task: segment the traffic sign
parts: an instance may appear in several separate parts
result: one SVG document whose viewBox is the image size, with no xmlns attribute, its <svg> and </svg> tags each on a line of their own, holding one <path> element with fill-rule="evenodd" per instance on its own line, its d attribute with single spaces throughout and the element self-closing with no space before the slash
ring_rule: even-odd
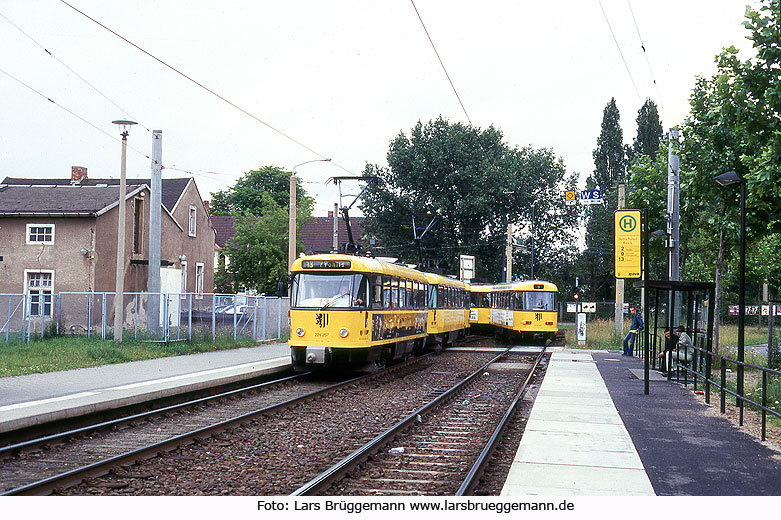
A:
<svg viewBox="0 0 781 520">
<path fill-rule="evenodd" d="M 596 311 L 596 302 L 583 302 L 582 305 L 582 312 L 587 313 L 595 313 Z"/>
<path fill-rule="evenodd" d="M 614 215 L 614 269 L 616 278 L 640 278 L 642 254 L 641 247 L 641 210 L 615 210 Z"/>
<path fill-rule="evenodd" d="M 601 190 L 565 190 L 565 204 L 568 205 L 574 204 L 579 202 L 582 204 L 602 204 L 603 202 Z"/>
<path fill-rule="evenodd" d="M 602 204 L 603 201 L 600 190 L 580 190 L 580 200 L 581 204 Z"/>
</svg>

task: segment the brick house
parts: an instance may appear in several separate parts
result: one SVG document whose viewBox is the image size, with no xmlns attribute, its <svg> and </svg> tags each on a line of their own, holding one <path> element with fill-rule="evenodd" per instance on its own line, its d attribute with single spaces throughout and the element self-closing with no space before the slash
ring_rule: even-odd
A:
<svg viewBox="0 0 781 520">
<path fill-rule="evenodd" d="M 34 314 L 52 315 L 49 295 L 60 292 L 113 292 L 115 288 L 119 179 L 87 179 L 86 168 L 73 167 L 72 179 L 42 179 L 6 178 L 0 185 L 0 293 L 28 293 Z M 195 182 L 189 178 L 162 180 L 161 256 L 163 288 L 164 292 L 211 292 L 213 285 L 213 266 L 215 233 Z M 128 179 L 126 195 L 126 235 L 125 292 L 146 292 L 148 270 L 150 179 Z"/>
</svg>

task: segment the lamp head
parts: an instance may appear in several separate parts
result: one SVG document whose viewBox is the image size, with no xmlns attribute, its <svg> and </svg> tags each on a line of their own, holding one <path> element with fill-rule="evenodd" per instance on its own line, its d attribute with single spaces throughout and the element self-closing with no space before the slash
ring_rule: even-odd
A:
<svg viewBox="0 0 781 520">
<path fill-rule="evenodd" d="M 667 231 L 660 229 L 654 230 L 656 231 L 651 232 L 651 235 L 658 237 L 666 236 L 667 235 Z"/>
<path fill-rule="evenodd" d="M 119 125 L 120 129 L 120 134 L 125 140 L 129 133 L 129 127 L 138 123 L 128 120 L 116 120 L 111 123 Z"/>
<path fill-rule="evenodd" d="M 734 171 L 729 171 L 714 177 L 715 182 L 723 186 L 725 186 L 736 183 L 741 182 L 744 180 L 741 176 Z"/>
</svg>

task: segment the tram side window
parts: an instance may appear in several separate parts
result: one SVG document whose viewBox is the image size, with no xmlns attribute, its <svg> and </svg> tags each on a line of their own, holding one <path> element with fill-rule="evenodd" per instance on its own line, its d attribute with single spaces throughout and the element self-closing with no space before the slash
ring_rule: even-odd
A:
<svg viewBox="0 0 781 520">
<path fill-rule="evenodd" d="M 382 290 L 383 286 L 382 283 L 382 277 L 380 276 L 373 277 L 372 292 L 372 307 L 375 309 L 380 309 L 383 307 Z"/>
<path fill-rule="evenodd" d="M 429 285 L 428 296 L 428 307 L 431 309 L 437 309 L 437 301 L 438 297 L 437 292 L 437 285 Z"/>
<path fill-rule="evenodd" d="M 399 303 L 398 308 L 406 308 L 406 283 L 403 279 L 399 281 Z"/>
<path fill-rule="evenodd" d="M 359 307 L 369 307 L 369 294 L 370 296 L 369 287 L 369 278 L 365 275 L 361 275 L 360 281 L 357 287 L 357 292 L 353 300 L 353 305 Z"/>
<path fill-rule="evenodd" d="M 414 286 L 414 282 L 408 280 L 406 281 L 407 291 L 407 298 L 406 300 L 407 304 L 407 308 L 415 308 L 414 300 L 415 296 Z"/>
<path fill-rule="evenodd" d="M 383 277 L 383 309 L 392 309 L 392 296 L 391 281 L 389 277 Z"/>
</svg>

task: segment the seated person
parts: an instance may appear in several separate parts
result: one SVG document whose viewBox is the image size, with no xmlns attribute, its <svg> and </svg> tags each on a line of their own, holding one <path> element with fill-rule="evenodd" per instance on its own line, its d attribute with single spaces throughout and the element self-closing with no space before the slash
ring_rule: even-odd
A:
<svg viewBox="0 0 781 520">
<path fill-rule="evenodd" d="M 660 370 L 665 373 L 668 369 L 666 361 L 671 358 L 672 354 L 677 350 L 678 336 L 672 333 L 672 329 L 668 327 L 664 330 L 665 342 L 665 347 L 663 351 L 659 353 L 657 357 L 660 358 L 661 362 Z M 668 352 L 670 357 L 668 359 Z"/>
<path fill-rule="evenodd" d="M 694 351 L 688 347 L 693 347 L 693 343 L 691 337 L 685 332 L 685 328 L 683 326 L 679 325 L 676 330 L 678 335 L 678 345 L 674 354 L 673 359 L 676 359 L 678 362 L 686 364 L 692 359 Z"/>
<path fill-rule="evenodd" d="M 344 282 L 339 286 L 339 291 L 333 298 L 330 306 L 335 307 L 349 307 L 353 305 L 356 306 L 364 306 L 364 301 L 360 298 L 351 299 L 349 283 Z"/>
</svg>

